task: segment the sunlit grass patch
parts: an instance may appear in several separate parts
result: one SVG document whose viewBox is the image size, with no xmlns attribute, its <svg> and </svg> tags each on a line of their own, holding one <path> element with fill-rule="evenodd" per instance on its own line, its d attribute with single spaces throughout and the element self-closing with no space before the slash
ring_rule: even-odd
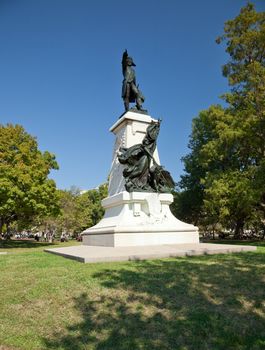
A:
<svg viewBox="0 0 265 350">
<path fill-rule="evenodd" d="M 42 252 L 43 246 L 22 251 L 18 248 L 14 248 L 13 253 L 0 257 L 0 344 L 9 348 L 30 350 L 61 349 L 69 350 L 94 349 L 113 349 L 117 350 L 152 349 L 203 349 L 263 349 L 265 345 L 265 286 L 264 282 L 265 268 L 265 248 L 260 248 L 255 252 L 182 258 L 175 258 L 145 261 L 84 264 Z"/>
</svg>

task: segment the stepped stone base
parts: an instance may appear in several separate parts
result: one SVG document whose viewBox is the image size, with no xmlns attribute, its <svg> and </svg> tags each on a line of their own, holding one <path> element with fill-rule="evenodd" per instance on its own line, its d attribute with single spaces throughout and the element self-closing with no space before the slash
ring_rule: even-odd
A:
<svg viewBox="0 0 265 350">
<path fill-rule="evenodd" d="M 168 245 L 124 247 L 102 247 L 86 246 L 82 245 L 78 246 L 60 248 L 46 249 L 44 250 L 47 252 L 86 263 L 120 261 L 141 260 L 165 258 L 204 255 L 213 254 L 236 253 L 250 251 L 255 251 L 256 247 L 251 246 L 219 244 L 199 243 L 197 244 L 182 244 Z"/>
</svg>

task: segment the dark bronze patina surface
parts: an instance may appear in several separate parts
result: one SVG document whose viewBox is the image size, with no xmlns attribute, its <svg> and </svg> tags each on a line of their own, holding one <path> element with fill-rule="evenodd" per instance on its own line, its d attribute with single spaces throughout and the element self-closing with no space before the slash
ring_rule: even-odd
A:
<svg viewBox="0 0 265 350">
<path fill-rule="evenodd" d="M 123 54 L 122 61 L 122 70 L 124 78 L 122 85 L 122 97 L 124 101 L 125 111 L 129 111 L 130 103 L 136 103 L 135 107 L 131 109 L 134 112 L 147 113 L 147 111 L 142 108 L 142 105 L 145 100 L 145 98 L 142 93 L 139 89 L 139 87 L 136 83 L 136 77 L 135 70 L 132 68 L 137 65 L 135 65 L 132 58 L 128 56 L 127 50 L 125 50 Z"/>
<path fill-rule="evenodd" d="M 161 166 L 157 164 L 153 156 L 156 146 L 156 142 L 160 128 L 160 120 L 157 122 L 153 122 L 147 127 L 146 134 L 141 144 L 134 145 L 129 148 L 120 148 L 120 153 L 118 157 L 120 163 L 126 166 L 123 173 L 125 180 L 125 187 L 128 192 L 147 192 L 170 193 L 175 188 L 175 184 L 169 172 L 167 171 Z"/>
</svg>

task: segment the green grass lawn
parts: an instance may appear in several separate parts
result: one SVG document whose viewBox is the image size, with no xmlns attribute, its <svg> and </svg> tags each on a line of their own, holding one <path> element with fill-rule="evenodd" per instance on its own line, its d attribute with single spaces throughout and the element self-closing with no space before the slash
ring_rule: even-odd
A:
<svg viewBox="0 0 265 350">
<path fill-rule="evenodd" d="M 59 241 L 54 241 L 53 243 L 43 242 L 37 242 L 34 240 L 24 239 L 26 240 L 23 239 L 19 240 L 0 240 L 0 252 L 15 253 L 15 254 L 25 252 L 31 252 L 42 251 L 47 248 L 55 248 L 67 246 L 79 245 L 82 243 L 75 241 L 77 240 L 71 240 L 67 242 L 62 243 Z"/>
<path fill-rule="evenodd" d="M 32 242 L 28 245 L 14 241 L 3 246 L 0 251 L 7 251 L 8 255 L 0 255 L 0 349 L 23 349 L 106 350 L 136 350 L 141 349 L 150 350 L 167 349 L 178 350 L 259 349 L 265 349 L 265 247 L 261 244 L 256 252 L 234 254 L 113 263 L 84 264 L 43 252 L 47 244 Z"/>
</svg>

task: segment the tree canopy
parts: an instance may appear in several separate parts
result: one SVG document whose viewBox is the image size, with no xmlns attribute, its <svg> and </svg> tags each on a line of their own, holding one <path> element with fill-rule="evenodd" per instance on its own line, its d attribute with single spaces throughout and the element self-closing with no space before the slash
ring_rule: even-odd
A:
<svg viewBox="0 0 265 350">
<path fill-rule="evenodd" d="M 231 90 L 222 96 L 227 106 L 214 105 L 203 111 L 193 121 L 193 127 L 189 145 L 191 152 L 183 158 L 185 169 L 185 173 L 182 177 L 178 187 L 183 191 L 176 196 L 175 209 L 181 217 L 203 226 L 221 224 L 223 229 L 233 229 L 237 237 L 243 236 L 244 228 L 254 228 L 258 231 L 265 229 L 265 93 L 265 12 L 258 13 L 252 4 L 247 4 L 240 12 L 236 18 L 226 22 L 224 28 L 224 34 L 217 39 L 217 43 L 224 43 L 230 59 L 223 67 L 223 75 L 228 78 Z"/>
<path fill-rule="evenodd" d="M 58 165 L 53 154 L 46 151 L 42 152 L 38 149 L 38 145 L 36 139 L 27 133 L 22 126 L 18 125 L 7 124 L 7 125 L 0 125 L 0 233 L 3 225 L 9 226 L 13 221 L 19 221 L 22 225 L 31 221 L 36 216 L 44 216 L 55 215 L 58 211 L 56 186 L 54 181 L 48 178 L 51 169 L 58 169 Z"/>
<path fill-rule="evenodd" d="M 56 189 L 56 183 L 47 177 L 52 169 L 59 169 L 54 155 L 46 151 L 42 152 L 38 149 L 38 145 L 36 139 L 26 132 L 22 126 L 18 125 L 6 124 L 8 125 L 0 125 L 0 234 L 4 226 L 6 231 L 11 226 L 17 230 L 30 229 L 46 231 L 51 231 L 59 233 L 66 232 L 71 235 L 75 235 L 81 232 L 88 227 L 95 225 L 103 216 L 104 211 L 101 205 L 101 200 L 107 196 L 107 184 L 100 185 L 97 189 L 88 190 L 83 192 L 74 187 L 69 190 L 62 190 Z"/>
<path fill-rule="evenodd" d="M 58 190 L 59 205 L 60 211 L 58 217 L 47 217 L 39 221 L 39 226 L 42 231 L 52 231 L 58 234 L 65 233 L 69 234 L 72 236 L 76 236 L 89 227 L 96 225 L 103 216 L 105 211 L 101 205 L 101 200 L 107 196 L 107 184 L 101 184 L 98 188 L 85 191 L 81 191 L 77 188 L 73 187 L 69 190 Z"/>
</svg>

